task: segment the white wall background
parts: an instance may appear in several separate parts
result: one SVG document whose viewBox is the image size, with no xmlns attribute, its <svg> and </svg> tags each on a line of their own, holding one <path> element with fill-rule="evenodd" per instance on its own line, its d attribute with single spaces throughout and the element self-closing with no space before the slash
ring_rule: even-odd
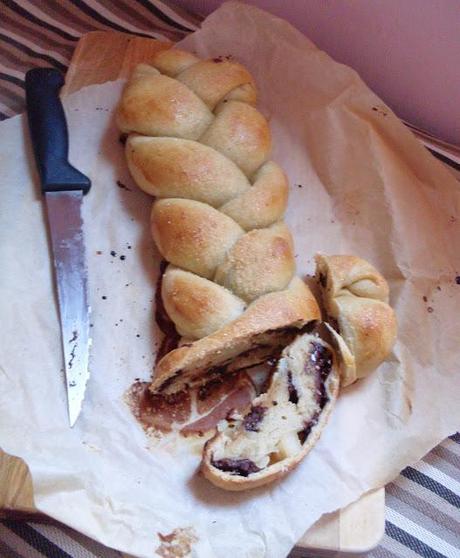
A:
<svg viewBox="0 0 460 558">
<path fill-rule="evenodd" d="M 460 145 L 460 0 L 246 0 L 288 20 L 336 60 L 354 68 L 374 91 L 402 118 L 449 142 Z M 173 0 L 177 4 L 192 11 L 206 15 L 221 4 L 223 0 Z"/>
</svg>

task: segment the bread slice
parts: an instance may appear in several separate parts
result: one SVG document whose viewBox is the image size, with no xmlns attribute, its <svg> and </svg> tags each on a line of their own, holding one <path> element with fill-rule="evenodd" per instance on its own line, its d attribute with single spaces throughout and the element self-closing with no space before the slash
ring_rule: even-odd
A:
<svg viewBox="0 0 460 558">
<path fill-rule="evenodd" d="M 249 410 L 242 416 L 230 418 L 220 424 L 219 432 L 205 444 L 201 470 L 206 478 L 218 487 L 235 491 L 259 487 L 285 475 L 298 464 L 318 440 L 331 412 L 339 391 L 339 365 L 334 349 L 316 334 L 307 333 L 300 335 L 282 351 L 268 390 L 253 401 Z"/>
</svg>

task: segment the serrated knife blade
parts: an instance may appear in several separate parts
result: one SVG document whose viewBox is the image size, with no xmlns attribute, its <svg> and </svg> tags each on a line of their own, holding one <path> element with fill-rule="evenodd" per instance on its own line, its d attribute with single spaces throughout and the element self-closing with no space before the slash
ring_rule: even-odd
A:
<svg viewBox="0 0 460 558">
<path fill-rule="evenodd" d="M 59 98 L 59 91 L 64 82 L 62 75 L 56 70 L 48 68 L 37 68 L 26 73 L 26 104 L 31 138 L 46 204 L 51 245 L 53 256 L 66 381 L 69 420 L 70 426 L 74 425 L 80 413 L 89 376 L 89 353 L 90 347 L 89 324 L 88 282 L 81 210 L 84 194 L 88 192 L 90 187 L 90 180 L 68 162 L 68 134 L 64 111 Z"/>
</svg>

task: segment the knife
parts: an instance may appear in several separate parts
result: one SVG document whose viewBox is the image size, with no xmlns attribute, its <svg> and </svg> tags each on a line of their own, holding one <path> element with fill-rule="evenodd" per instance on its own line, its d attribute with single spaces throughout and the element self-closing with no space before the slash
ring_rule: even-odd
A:
<svg viewBox="0 0 460 558">
<path fill-rule="evenodd" d="M 58 93 L 64 82 L 61 72 L 50 68 L 36 68 L 27 72 L 25 81 L 27 113 L 32 143 L 46 205 L 51 245 L 52 249 L 60 319 L 67 392 L 68 410 L 70 426 L 74 425 L 80 413 L 89 375 L 88 365 L 90 344 L 89 325 L 88 285 L 81 208 L 84 194 L 89 191 L 91 184 L 89 178 L 72 166 L 68 160 L 68 132 L 64 110 Z"/>
</svg>

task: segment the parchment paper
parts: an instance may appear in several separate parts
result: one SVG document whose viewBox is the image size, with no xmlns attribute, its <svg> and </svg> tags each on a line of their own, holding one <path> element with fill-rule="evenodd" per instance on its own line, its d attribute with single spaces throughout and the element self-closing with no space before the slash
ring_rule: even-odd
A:
<svg viewBox="0 0 460 558">
<path fill-rule="evenodd" d="M 369 378 L 343 391 L 321 440 L 299 468 L 279 484 L 244 494 L 224 493 L 195 474 L 201 456 L 187 445 L 155 445 L 148 441 L 123 401 L 123 394 L 135 378 L 149 379 L 154 359 L 156 334 L 153 317 L 154 285 L 159 259 L 150 239 L 148 223 L 151 200 L 135 188 L 128 174 L 111 114 L 121 91 L 121 82 L 90 87 L 66 99 L 73 162 L 92 177 L 93 187 L 84 204 L 85 228 L 94 326 L 90 381 L 82 414 L 74 429 L 68 429 L 58 320 L 43 210 L 23 117 L 13 118 L 0 126 L 2 239 L 1 266 L 0 446 L 8 453 L 22 457 L 31 468 L 37 509 L 104 543 L 137 556 L 151 558 L 161 547 L 160 535 L 182 527 L 192 534 L 192 557 L 282 557 L 321 514 L 345 506 L 365 492 L 388 482 L 405 466 L 415 462 L 459 426 L 458 376 L 460 313 L 460 287 L 454 280 L 460 272 L 459 185 L 450 173 L 426 151 L 351 69 L 336 63 L 285 22 L 252 7 L 232 3 L 223 6 L 207 19 L 202 28 L 182 43 L 204 57 L 231 54 L 248 66 L 259 87 L 261 108 L 269 118 L 274 139 L 273 158 L 283 166 L 290 179 L 291 195 L 286 219 L 294 233 L 299 274 L 311 273 L 314 252 L 357 254 L 372 261 L 388 279 L 399 322 L 399 337 L 392 356 Z"/>
</svg>

